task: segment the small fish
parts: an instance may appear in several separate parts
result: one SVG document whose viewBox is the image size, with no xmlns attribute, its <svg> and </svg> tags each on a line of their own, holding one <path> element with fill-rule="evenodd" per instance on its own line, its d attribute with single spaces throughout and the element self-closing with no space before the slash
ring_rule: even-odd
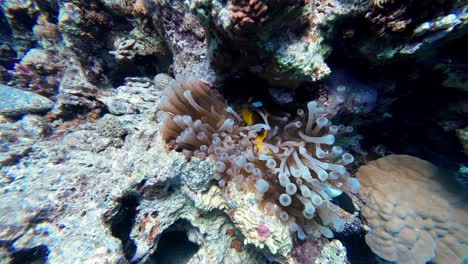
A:
<svg viewBox="0 0 468 264">
<path fill-rule="evenodd" d="M 241 112 L 242 116 L 243 119 L 246 124 L 249 125 L 249 126 L 254 124 L 254 113 L 250 108 L 246 107 L 244 108 L 243 108 Z"/>
<path fill-rule="evenodd" d="M 260 101 L 251 102 L 255 100 L 254 99 L 253 97 L 249 97 L 248 100 L 249 105 L 245 106 L 242 110 L 242 117 L 245 123 L 250 126 L 251 124 L 252 126 L 255 122 L 255 114 L 252 108 L 250 107 L 258 108 L 263 106 L 263 103 Z"/>
<path fill-rule="evenodd" d="M 260 101 L 256 101 L 256 102 L 251 103 L 251 105 L 257 108 L 264 106 L 262 105 L 264 104 Z"/>
<path fill-rule="evenodd" d="M 254 96 L 253 98 L 252 96 L 248 98 L 248 103 L 252 104 L 250 105 L 256 108 L 259 108 L 263 106 L 263 102 L 259 101 L 254 101 Z"/>
<path fill-rule="evenodd" d="M 260 101 L 251 102 L 253 101 L 253 96 L 248 99 L 249 104 L 244 107 L 241 112 L 242 116 L 243 119 L 246 124 L 250 126 L 254 124 L 256 119 L 255 115 L 255 111 L 252 108 L 252 106 L 256 108 L 259 108 L 263 106 L 263 103 Z M 258 142 L 263 142 L 263 140 L 267 137 L 268 133 L 268 131 L 267 130 L 263 130 L 258 133 L 257 132 L 257 137 L 254 139 Z M 258 151 L 259 150 L 261 150 L 263 146 L 261 144 L 257 144 Z"/>
<path fill-rule="evenodd" d="M 268 131 L 263 129 L 261 132 L 257 133 L 256 141 L 259 142 L 263 142 L 266 137 L 267 137 L 268 133 Z M 257 144 L 258 151 L 259 150 L 260 150 L 264 147 L 260 144 Z"/>
</svg>

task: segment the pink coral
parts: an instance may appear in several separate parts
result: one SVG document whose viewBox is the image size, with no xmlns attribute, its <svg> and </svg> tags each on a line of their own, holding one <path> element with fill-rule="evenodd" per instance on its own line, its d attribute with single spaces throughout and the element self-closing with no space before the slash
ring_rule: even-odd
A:
<svg viewBox="0 0 468 264">
<path fill-rule="evenodd" d="M 271 232 L 269 228 L 266 225 L 262 224 L 263 225 L 259 225 L 257 229 L 257 232 L 261 241 L 265 240 L 270 236 Z"/>
</svg>

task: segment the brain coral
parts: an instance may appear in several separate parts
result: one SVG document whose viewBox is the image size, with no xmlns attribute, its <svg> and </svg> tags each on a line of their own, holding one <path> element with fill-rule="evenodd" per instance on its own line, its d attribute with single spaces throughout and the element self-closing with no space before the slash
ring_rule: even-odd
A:
<svg viewBox="0 0 468 264">
<path fill-rule="evenodd" d="M 366 242 L 374 253 L 387 260 L 399 263 L 425 263 L 431 260 L 435 263 L 462 263 L 463 259 L 468 257 L 468 214 L 466 205 L 459 203 L 459 197 L 453 192 L 455 188 L 447 183 L 447 178 L 431 163 L 411 156 L 401 155 L 390 155 L 362 166 L 357 173 L 357 177 L 362 184 L 359 195 L 366 203 L 361 212 L 370 228 L 370 232 L 366 236 Z"/>
<path fill-rule="evenodd" d="M 344 223 L 340 216 L 342 209 L 332 203 L 332 199 L 344 191 L 351 195 L 358 190 L 359 182 L 348 173 L 345 166 L 353 162 L 355 158 L 338 146 L 333 146 L 336 136 L 350 130 L 345 127 L 332 125 L 330 119 L 337 109 L 327 108 L 322 102 L 312 101 L 307 104 L 307 111 L 299 109 L 295 118 L 285 113 L 281 116 L 270 115 L 257 107 L 243 108 L 241 115 L 228 106 L 220 94 L 201 81 L 175 81 L 164 91 L 159 108 L 158 117 L 162 124 L 160 131 L 163 139 L 176 149 L 180 150 L 189 157 L 208 158 L 215 161 L 215 178 L 221 187 L 234 183 L 241 189 L 254 192 L 259 204 L 267 211 L 278 215 L 302 241 L 307 235 L 333 237 L 330 227 L 338 231 L 344 230 Z"/>
</svg>

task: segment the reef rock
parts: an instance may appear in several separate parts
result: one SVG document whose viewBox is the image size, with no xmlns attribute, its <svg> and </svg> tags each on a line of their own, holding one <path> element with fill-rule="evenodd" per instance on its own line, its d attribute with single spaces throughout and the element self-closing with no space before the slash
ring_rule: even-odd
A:
<svg viewBox="0 0 468 264">
<path fill-rule="evenodd" d="M 48 99 L 32 92 L 25 91 L 4 85 L 0 85 L 0 101 L 2 102 L 0 105 L 0 114 L 6 116 L 16 116 L 27 113 L 41 112 L 45 112 L 51 109 L 54 105 L 54 103 Z"/>
<path fill-rule="evenodd" d="M 118 232 L 113 227 L 119 218 L 112 218 L 112 211 L 117 209 L 128 200 L 127 190 L 131 191 L 132 187 L 146 178 L 154 179 L 157 174 L 171 176 L 167 167 L 162 164 L 166 161 L 163 146 L 147 149 L 155 135 L 156 131 L 145 114 L 119 117 L 114 127 L 119 126 L 129 134 L 118 133 L 108 134 L 101 124 L 72 121 L 65 122 L 57 121 L 50 124 L 53 130 L 40 136 L 40 130 L 28 117 L 14 123 L 4 122 L 0 128 L 2 136 L 13 135 L 8 146 L 12 150 L 20 150 L 24 144 L 29 155 L 17 155 L 14 162 L 3 163 L 1 169 L 1 189 L 2 210 L 11 214 L 2 214 L 0 239 L 10 250 L 1 261 L 14 260 L 19 253 L 38 246 L 46 247 L 48 253 L 43 258 L 51 262 L 67 262 L 71 260 L 78 262 L 117 262 L 126 260 Z M 122 141 L 121 144 L 114 144 L 111 137 L 115 137 Z M 137 133 L 137 126 L 142 132 Z M 15 133 L 7 133 L 9 129 Z"/>
<path fill-rule="evenodd" d="M 214 165 L 211 161 L 187 160 L 180 152 L 166 152 L 166 144 L 159 135 L 158 126 L 155 122 L 154 104 L 160 97 L 161 90 L 157 89 L 152 83 L 144 78 L 128 78 L 126 83 L 102 100 L 107 104 L 126 98 L 125 103 L 138 111 L 118 116 L 108 115 L 94 123 L 87 121 L 55 121 L 48 124 L 52 130 L 40 125 L 46 119 L 29 115 L 14 123 L 4 120 L 0 127 L 1 135 L 12 135 L 6 131 L 15 131 L 16 138 L 10 138 L 10 147 L 19 150 L 22 142 L 30 142 L 26 144 L 28 155 L 18 155 L 14 162 L 3 163 L 1 169 L 1 211 L 13 212 L 1 216 L 0 238 L 9 250 L 0 252 L 1 261 L 11 261 L 30 256 L 31 249 L 44 253 L 36 257 L 49 262 L 66 262 L 72 260 L 78 262 L 118 262 L 134 260 L 146 261 L 166 253 L 157 250 L 165 246 L 165 236 L 176 230 L 186 235 L 188 241 L 197 245 L 198 250 L 188 257 L 190 263 L 222 263 L 226 258 L 236 263 L 267 263 L 269 258 L 284 263 L 292 263 L 291 252 L 294 244 L 288 227 L 275 216 L 267 214 L 254 203 L 254 195 L 230 185 L 227 193 L 213 185 Z M 332 246 L 334 254 L 345 256 L 345 248 Z"/>
<path fill-rule="evenodd" d="M 206 1 L 190 1 L 190 10 L 196 13 L 205 27 L 212 61 L 216 68 L 222 72 L 230 74 L 236 74 L 247 71 L 270 80 L 289 80 L 296 81 L 321 79 L 331 71 L 323 60 L 329 49 L 323 42 L 324 38 L 319 29 L 319 25 L 325 25 L 327 20 L 332 20 L 336 14 L 352 11 L 351 4 L 347 8 L 338 1 L 331 1 L 326 4 L 315 1 L 238 1 L 234 0 L 222 2 L 210 0 Z"/>
</svg>

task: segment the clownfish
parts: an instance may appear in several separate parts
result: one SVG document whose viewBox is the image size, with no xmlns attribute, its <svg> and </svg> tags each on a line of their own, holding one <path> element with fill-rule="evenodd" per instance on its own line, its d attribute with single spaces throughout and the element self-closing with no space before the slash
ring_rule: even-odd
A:
<svg viewBox="0 0 468 264">
<path fill-rule="evenodd" d="M 242 110 L 241 114 L 242 114 L 243 121 L 248 125 L 250 126 L 254 124 L 257 118 L 255 114 L 255 110 L 252 108 L 259 108 L 263 106 L 263 102 L 259 101 L 252 102 L 254 98 L 250 97 L 248 100 L 249 105 L 245 106 Z M 257 137 L 254 139 L 258 142 L 263 142 L 263 140 L 267 137 L 268 133 L 268 131 L 264 129 L 262 129 L 258 134 L 257 132 Z M 260 150 L 264 147 L 260 144 L 257 144 L 258 151 L 259 150 Z"/>
</svg>

